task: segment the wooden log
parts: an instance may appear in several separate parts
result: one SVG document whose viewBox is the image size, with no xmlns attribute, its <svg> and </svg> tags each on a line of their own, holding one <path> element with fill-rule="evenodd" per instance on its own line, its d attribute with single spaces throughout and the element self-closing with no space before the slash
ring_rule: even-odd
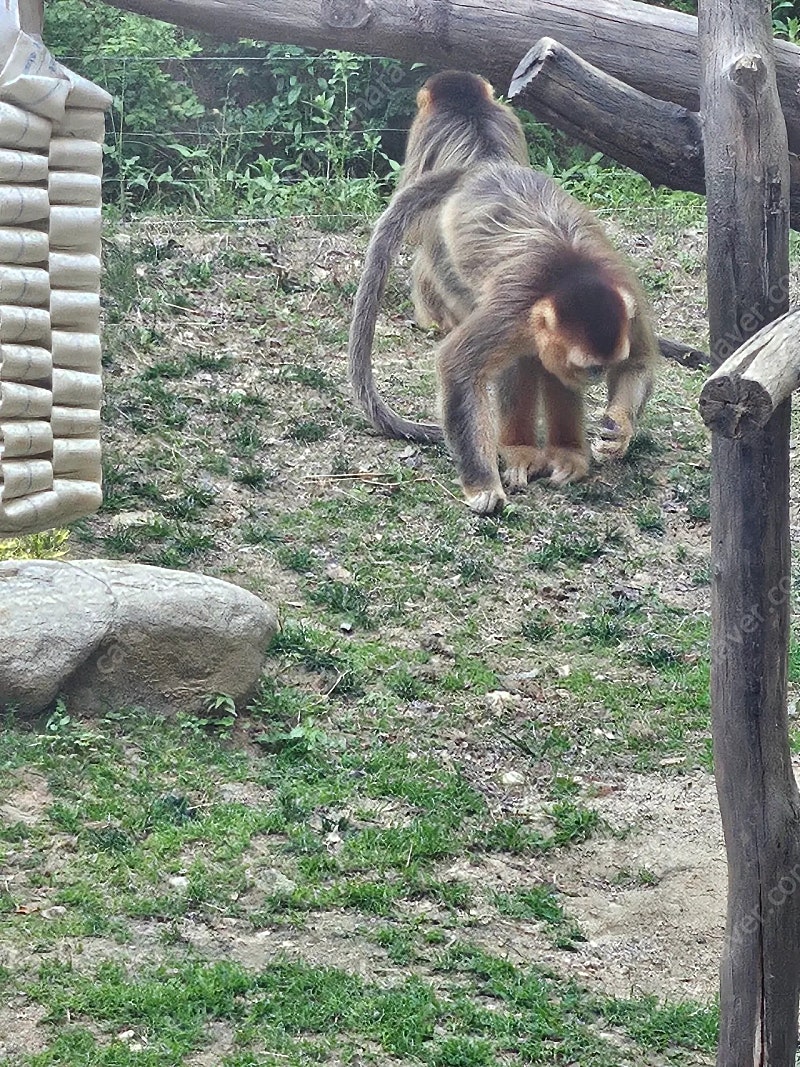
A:
<svg viewBox="0 0 800 1067">
<path fill-rule="evenodd" d="M 596 148 L 658 184 L 699 192 L 705 189 L 701 124 L 699 114 L 678 105 L 655 98 L 602 71 L 551 38 L 544 37 L 532 47 L 514 72 L 508 95 L 513 102 L 532 111 L 540 120 L 556 126 L 577 140 Z"/>
<path fill-rule="evenodd" d="M 576 139 L 642 174 L 655 184 L 700 193 L 705 192 L 704 160 L 701 119 L 698 113 L 647 95 L 600 70 L 554 40 L 544 37 L 534 45 L 520 63 L 513 75 L 508 94 L 514 104 L 528 109 L 541 121 L 551 124 Z M 791 159 L 791 215 L 793 228 L 800 230 L 800 157 L 793 155 Z"/>
<path fill-rule="evenodd" d="M 664 358 L 674 361 L 689 369 L 699 369 L 707 367 L 709 363 L 709 357 L 706 352 L 675 340 L 659 336 L 658 341 L 661 353 Z"/>
<path fill-rule="evenodd" d="M 194 0 L 110 0 L 116 6 L 221 37 L 247 37 L 320 49 L 333 48 L 421 63 L 436 68 L 454 67 L 482 73 L 499 86 L 507 86 L 521 56 L 520 42 L 550 36 L 583 56 L 586 60 L 649 95 L 699 110 L 699 64 L 697 50 L 697 20 L 692 16 L 630 0 L 497 0 L 490 5 L 481 0 L 459 0 L 458 4 L 434 0 L 416 0 L 411 4 L 390 0 Z M 800 153 L 800 110 L 797 106 L 797 86 L 800 79 L 800 48 L 781 42 L 777 46 L 779 84 L 792 147 Z"/>
<path fill-rule="evenodd" d="M 800 310 L 792 310 L 755 334 L 718 368 L 705 383 L 700 396 L 700 411 L 706 426 L 728 438 L 745 438 L 764 428 L 777 409 L 800 385 Z"/>
<path fill-rule="evenodd" d="M 720 972 L 720 1033 L 717 1067 L 794 1067 L 797 1043 L 800 930 L 800 803 L 791 764 L 786 703 L 790 588 L 789 496 L 789 400 L 780 404 L 765 428 L 740 441 L 713 434 L 711 493 L 712 580 L 712 725 L 716 779 L 728 860 L 728 900 L 726 934 Z M 712 358 L 717 361 L 764 324 L 785 312 L 788 304 L 788 164 L 786 135 L 775 84 L 769 0 L 706 0 L 701 4 L 700 41 L 709 235 L 708 287 Z"/>
</svg>

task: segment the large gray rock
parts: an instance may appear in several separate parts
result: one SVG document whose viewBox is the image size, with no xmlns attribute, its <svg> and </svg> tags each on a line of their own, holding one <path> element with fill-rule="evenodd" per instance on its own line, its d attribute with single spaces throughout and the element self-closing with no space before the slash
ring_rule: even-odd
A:
<svg viewBox="0 0 800 1067">
<path fill-rule="evenodd" d="M 85 663 L 110 633 L 114 611 L 113 594 L 104 582 L 77 566 L 60 562 L 31 560 L 0 562 L 0 708 L 14 707 L 24 711 L 39 711 L 53 701 L 64 681 Z"/>
<path fill-rule="evenodd" d="M 105 560 L 70 561 L 27 561 L 0 564 L 0 708 L 14 708 L 25 715 L 40 712 L 59 694 L 72 714 L 91 715 L 135 705 L 163 714 L 201 711 L 207 694 L 226 693 L 241 706 L 254 694 L 264 663 L 265 652 L 278 626 L 274 610 L 254 595 L 232 584 L 191 573 Z"/>
</svg>

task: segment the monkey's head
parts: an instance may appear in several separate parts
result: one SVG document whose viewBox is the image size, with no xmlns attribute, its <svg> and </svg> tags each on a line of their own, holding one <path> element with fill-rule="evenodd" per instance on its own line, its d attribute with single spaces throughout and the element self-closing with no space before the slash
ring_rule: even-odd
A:
<svg viewBox="0 0 800 1067">
<path fill-rule="evenodd" d="M 488 104 L 493 107 L 497 106 L 492 85 L 480 76 L 467 72 L 448 70 L 438 73 L 428 78 L 418 93 L 416 99 L 418 111 L 422 116 L 435 111 L 473 115 Z"/>
<path fill-rule="evenodd" d="M 582 387 L 591 379 L 599 376 L 611 366 L 627 359 L 630 351 L 630 323 L 637 311 L 635 297 L 630 291 L 599 274 L 576 273 L 559 281 L 549 292 L 534 303 L 529 315 L 530 325 L 539 358 L 544 367 L 569 387 Z"/>
</svg>

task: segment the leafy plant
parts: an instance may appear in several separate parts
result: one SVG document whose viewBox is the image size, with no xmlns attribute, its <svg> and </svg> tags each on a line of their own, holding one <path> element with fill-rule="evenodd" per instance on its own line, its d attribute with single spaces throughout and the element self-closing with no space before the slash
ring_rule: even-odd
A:
<svg viewBox="0 0 800 1067">
<path fill-rule="evenodd" d="M 317 725 L 313 717 L 309 717 L 305 720 L 297 723 L 288 729 L 272 731 L 260 735 L 255 739 L 269 751 L 278 752 L 284 751 L 294 756 L 306 757 L 332 744 L 326 732 Z"/>
<path fill-rule="evenodd" d="M 794 44 L 800 41 L 800 5 L 794 0 L 773 0 L 772 8 L 773 30 L 776 36 L 783 38 Z"/>
<path fill-rule="evenodd" d="M 45 33 L 50 48 L 61 61 L 108 90 L 114 99 L 108 115 L 105 168 L 107 197 L 124 210 L 140 205 L 188 204 L 192 209 L 222 215 L 301 211 L 327 216 L 330 224 L 344 212 L 375 212 L 379 203 L 378 174 L 392 174 L 398 164 L 383 150 L 382 129 L 412 108 L 411 82 L 417 82 L 394 60 L 378 60 L 333 50 L 317 54 L 298 48 L 242 40 L 234 45 L 203 42 L 176 27 L 108 7 L 97 0 L 55 0 L 47 5 Z"/>
<path fill-rule="evenodd" d="M 95 0 L 53 0 L 45 10 L 45 34 L 50 48 L 56 56 L 109 91 L 114 101 L 108 115 L 105 170 L 108 191 L 123 208 L 142 199 L 189 193 L 192 173 L 181 166 L 186 154 L 178 140 L 177 131 L 189 131 L 207 112 L 188 80 L 183 62 L 201 52 L 199 43 L 174 26 L 115 10 Z M 158 57 L 170 56 L 171 70 Z"/>
<path fill-rule="evenodd" d="M 69 531 L 65 529 L 57 529 L 22 537 L 0 540 L 0 561 L 15 559 L 59 559 L 67 555 Z"/>
<path fill-rule="evenodd" d="M 195 715 L 185 714 L 180 717 L 180 724 L 182 728 L 196 734 L 212 734 L 221 738 L 226 739 L 230 737 L 236 724 L 238 715 L 234 698 L 228 694 L 222 693 L 213 693 L 205 696 L 202 713 Z"/>
<path fill-rule="evenodd" d="M 776 36 L 784 38 L 792 42 L 800 41 L 800 5 L 797 0 L 772 0 L 772 11 L 773 31 Z M 693 15 L 697 15 L 697 6 L 698 0 L 645 0 L 646 3 L 666 7 Z"/>
<path fill-rule="evenodd" d="M 89 753 L 103 741 L 102 735 L 76 720 L 68 713 L 66 705 L 62 699 L 58 699 L 52 712 L 46 722 L 43 733 L 35 740 L 37 745 L 52 752 L 66 752 Z"/>
</svg>

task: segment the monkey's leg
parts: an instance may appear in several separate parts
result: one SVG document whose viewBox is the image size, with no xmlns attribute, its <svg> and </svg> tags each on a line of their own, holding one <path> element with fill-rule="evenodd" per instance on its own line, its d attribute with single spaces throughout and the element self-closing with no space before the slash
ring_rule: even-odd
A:
<svg viewBox="0 0 800 1067">
<path fill-rule="evenodd" d="M 584 435 L 583 394 L 568 388 L 552 374 L 542 371 L 542 381 L 548 429 L 546 459 L 550 472 L 550 482 L 560 485 L 579 480 L 586 476 L 589 468 L 589 458 Z"/>
<path fill-rule="evenodd" d="M 592 456 L 599 462 L 621 458 L 626 454 L 634 433 L 637 419 L 652 389 L 653 381 L 653 368 L 629 360 L 609 370 L 607 377 L 608 393 L 608 402 L 599 433 L 592 443 Z"/>
<path fill-rule="evenodd" d="M 516 492 L 526 488 L 529 480 L 548 468 L 544 450 L 538 447 L 536 422 L 538 401 L 539 371 L 534 359 L 524 358 L 516 362 L 502 373 L 495 384 L 499 413 L 499 454 L 504 464 L 503 483 L 509 491 Z"/>
<path fill-rule="evenodd" d="M 443 431 L 455 459 L 466 502 L 477 514 L 490 514 L 502 507 L 506 500 L 499 474 L 497 458 L 497 437 L 494 414 L 488 388 L 488 379 L 497 345 L 504 341 L 496 324 L 486 316 L 474 314 L 447 336 L 440 347 L 437 363 L 440 384 Z"/>
<path fill-rule="evenodd" d="M 431 272 L 427 256 L 422 252 L 418 252 L 414 259 L 412 266 L 412 297 L 415 313 L 415 319 L 420 328 L 427 329 L 437 327 L 446 331 L 452 324 L 444 326 L 446 315 L 445 305 L 436 285 L 434 277 Z"/>
<path fill-rule="evenodd" d="M 447 287 L 439 283 L 445 272 L 437 268 L 437 262 L 429 253 L 426 247 L 418 251 L 412 264 L 412 296 L 417 324 L 424 329 L 437 328 L 443 333 L 449 333 L 465 315 L 459 315 L 450 305 L 447 299 Z M 434 245 L 434 254 L 439 250 Z"/>
</svg>

